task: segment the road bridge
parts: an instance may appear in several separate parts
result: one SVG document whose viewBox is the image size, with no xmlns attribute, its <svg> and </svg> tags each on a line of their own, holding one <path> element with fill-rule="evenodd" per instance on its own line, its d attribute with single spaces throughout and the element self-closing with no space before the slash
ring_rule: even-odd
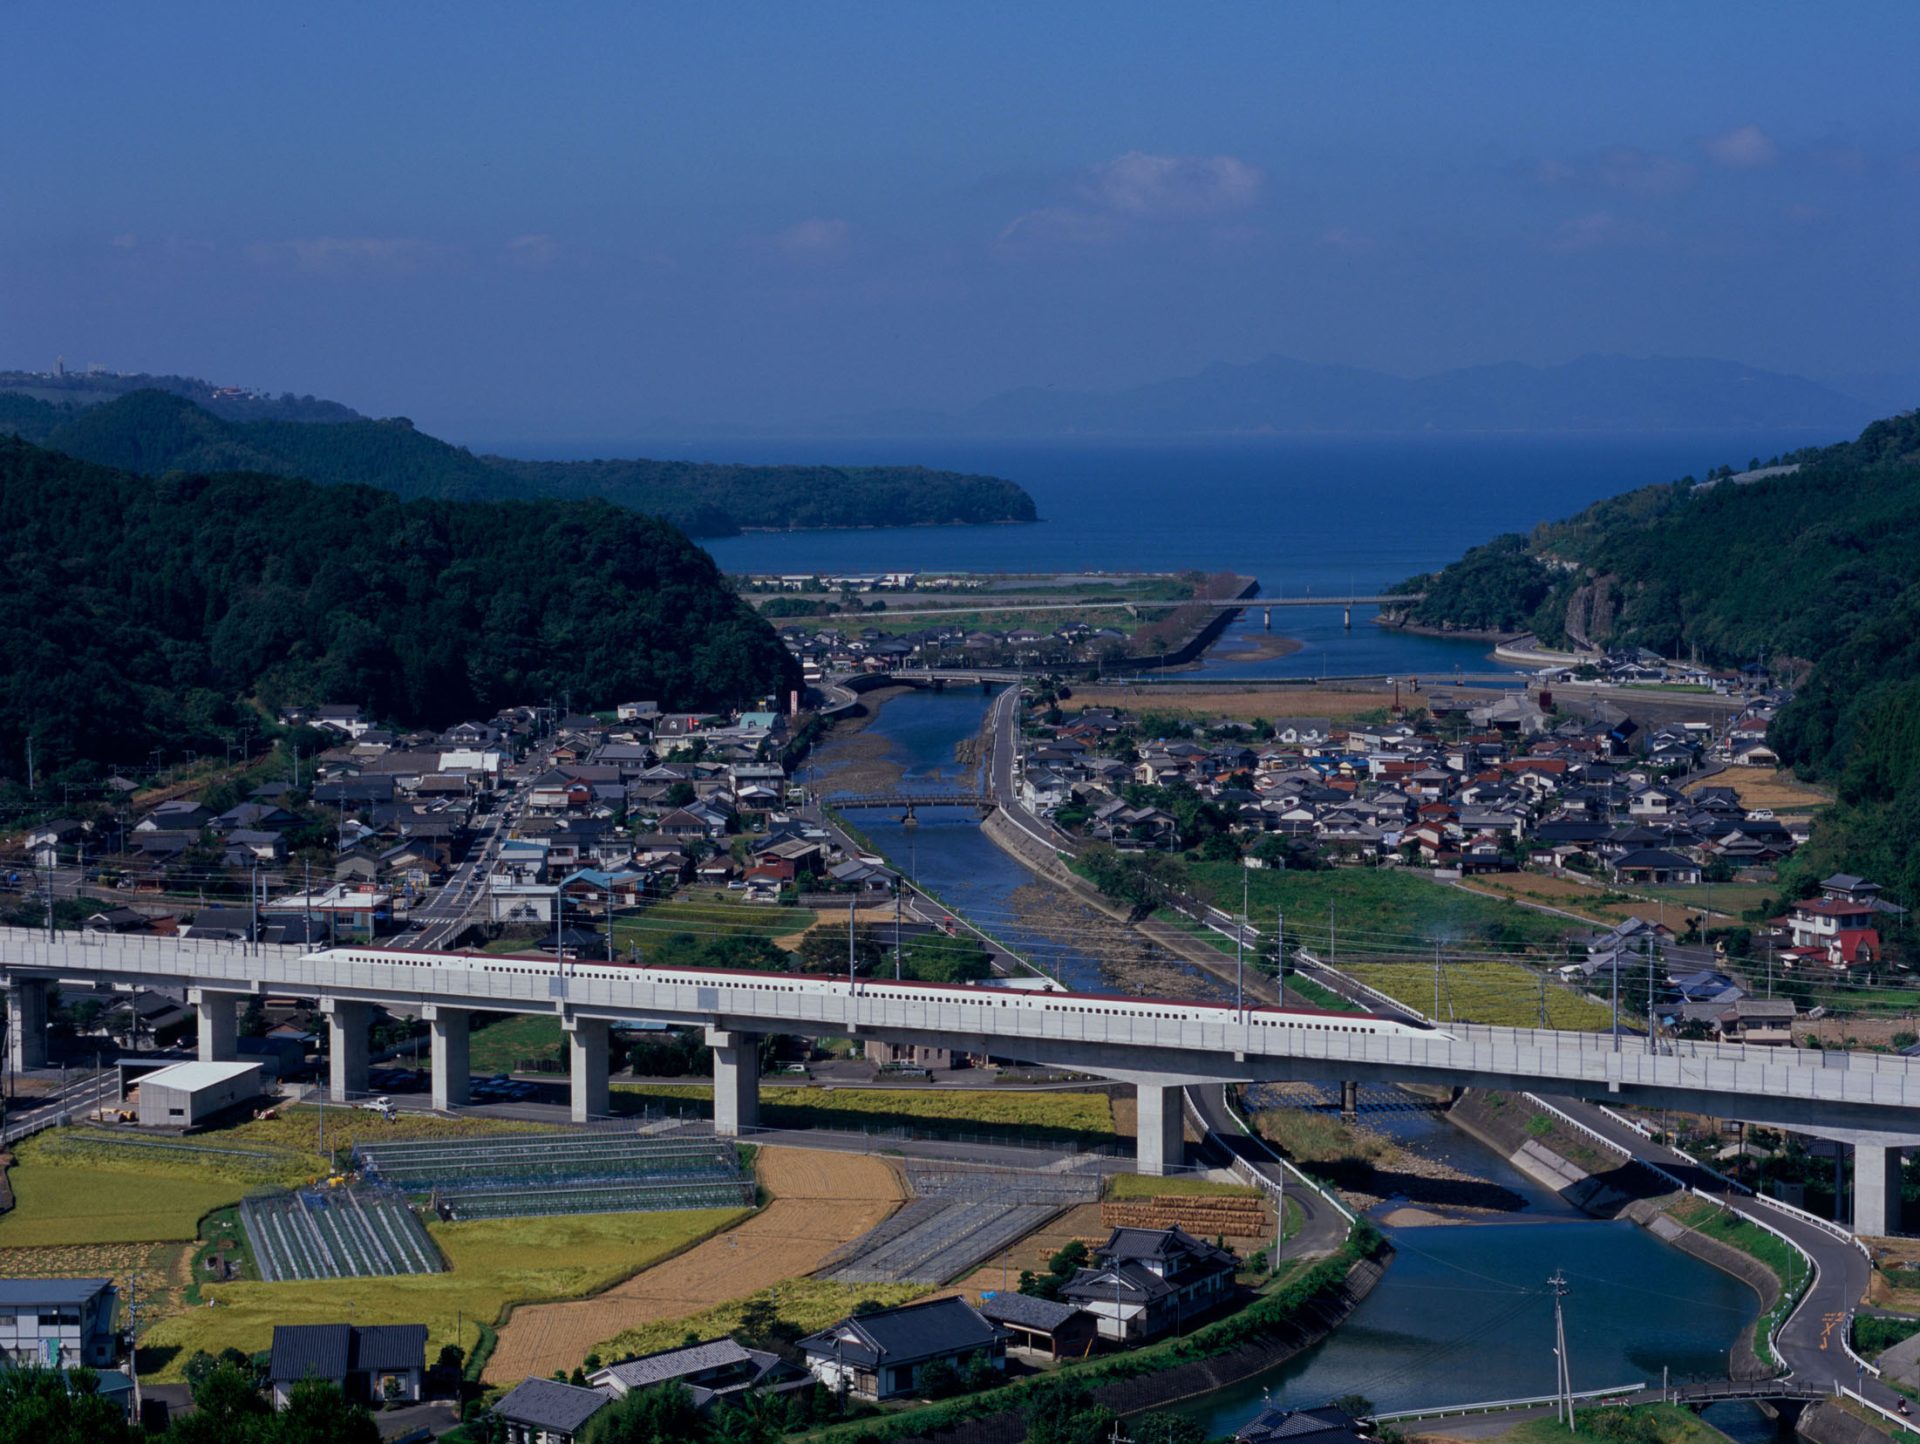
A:
<svg viewBox="0 0 1920 1444">
<path fill-rule="evenodd" d="M 235 1010 L 244 998 L 272 993 L 316 998 L 330 1025 L 330 1089 L 343 1098 L 366 1089 L 368 1023 L 373 1006 L 424 1018 L 431 1027 L 433 1095 L 437 1107 L 465 1103 L 467 1019 L 476 1010 L 557 1015 L 568 1040 L 573 1112 L 583 1119 L 608 1113 L 607 1032 L 616 1023 L 656 1021 L 703 1028 L 715 1054 L 715 1126 L 728 1133 L 757 1121 L 759 1037 L 769 1032 L 820 1032 L 1014 1058 L 1128 1082 L 1138 1088 L 1139 1169 L 1158 1174 L 1182 1161 L 1180 1090 L 1190 1084 L 1221 1082 L 1373 1082 L 1467 1086 L 1604 1098 L 1811 1131 L 1854 1130 L 1865 1140 L 1920 1132 L 1920 1060 L 1888 1055 L 1661 1040 L 1459 1024 L 1423 1028 L 1389 1019 L 1094 994 L 1052 993 L 789 974 L 671 971 L 546 958 L 342 948 L 315 951 L 87 933 L 48 940 L 26 929 L 0 934 L 0 959 L 10 987 L 10 1041 L 21 1066 L 35 1066 L 45 1052 L 46 990 L 66 978 L 99 986 L 183 986 L 198 1015 L 201 1057 L 232 1055 Z M 1897 1160 L 1897 1143 L 1867 1147 Z"/>
<path fill-rule="evenodd" d="M 950 807 L 970 808 L 983 813 L 991 811 L 997 806 L 994 798 L 983 791 L 957 788 L 949 789 L 930 788 L 926 789 L 900 789 L 831 795 L 824 799 L 825 805 L 835 810 L 868 809 L 903 810 L 910 819 L 918 808 Z"/>
</svg>

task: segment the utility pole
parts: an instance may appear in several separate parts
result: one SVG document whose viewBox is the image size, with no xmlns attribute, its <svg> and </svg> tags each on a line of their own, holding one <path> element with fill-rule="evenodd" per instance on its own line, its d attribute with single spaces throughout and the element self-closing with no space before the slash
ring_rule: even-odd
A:
<svg viewBox="0 0 1920 1444">
<path fill-rule="evenodd" d="M 895 887 L 894 938 L 895 982 L 902 981 L 901 918 L 902 908 L 902 888 L 897 878 Z"/>
<path fill-rule="evenodd" d="M 1329 965 L 1337 965 L 1336 926 L 1336 904 L 1330 901 L 1329 906 Z"/>
<path fill-rule="evenodd" d="M 1656 979 L 1653 942 L 1650 935 L 1647 940 L 1648 989 L 1647 1008 L 1648 1042 L 1648 1052 L 1653 1053 L 1658 1051 L 1654 1000 Z"/>
<path fill-rule="evenodd" d="M 303 863 L 304 872 L 303 893 L 303 927 L 306 945 L 310 950 L 313 944 L 311 901 L 312 897 L 311 882 L 311 861 Z"/>
<path fill-rule="evenodd" d="M 856 937 L 857 903 L 857 894 L 849 895 L 848 928 L 848 954 L 850 998 L 857 985 Z"/>
<path fill-rule="evenodd" d="M 1619 1031 L 1619 956 L 1617 948 L 1612 955 L 1612 990 L 1611 1006 L 1612 1024 L 1611 1028 L 1612 1038 L 1612 1051 L 1617 1054 L 1621 1051 Z"/>
<path fill-rule="evenodd" d="M 1437 1023 L 1441 1006 L 1441 944 L 1436 940 L 1434 948 L 1433 992 L 1433 1011 L 1431 1016 Z"/>
<path fill-rule="evenodd" d="M 1244 945 L 1248 922 L 1247 914 L 1248 898 L 1248 881 L 1243 867 L 1243 903 L 1242 912 L 1236 923 L 1236 1021 L 1245 1022 L 1244 1003 Z"/>
<path fill-rule="evenodd" d="M 1563 1273 L 1558 1270 L 1546 1281 L 1554 1296 L 1555 1351 L 1556 1359 L 1556 1420 L 1563 1418 L 1571 1433 L 1575 1428 L 1575 1423 L 1570 1371 L 1565 1338 L 1563 1302 L 1570 1290 Z"/>
<path fill-rule="evenodd" d="M 1285 955 L 1284 950 L 1284 910 L 1276 907 L 1276 1000 L 1284 1004 Z"/>
<path fill-rule="evenodd" d="M 251 867 L 250 890 L 250 939 L 254 955 L 259 955 L 259 892 L 260 888 L 259 867 L 257 861 Z"/>
<path fill-rule="evenodd" d="M 138 1297 L 139 1271 L 135 1270 L 129 1276 L 129 1350 L 128 1371 L 132 1386 L 135 1420 L 139 1421 L 143 1412 L 143 1405 L 137 1359 Z"/>
</svg>

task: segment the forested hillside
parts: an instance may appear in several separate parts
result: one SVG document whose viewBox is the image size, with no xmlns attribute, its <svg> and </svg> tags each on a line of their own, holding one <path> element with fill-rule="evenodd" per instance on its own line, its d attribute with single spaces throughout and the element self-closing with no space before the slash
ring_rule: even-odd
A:
<svg viewBox="0 0 1920 1444">
<path fill-rule="evenodd" d="M 82 459 L 151 475 L 244 469 L 300 477 L 323 483 L 371 485 L 410 499 L 596 499 L 662 517 L 696 536 L 730 535 L 744 529 L 1033 521 L 1033 500 L 1015 484 L 997 478 L 908 467 L 753 466 L 631 460 L 544 462 L 479 456 L 418 431 L 406 420 L 343 419 L 324 424 L 277 420 L 228 422 L 181 396 L 150 389 L 79 410 L 18 394 L 0 393 L 0 434 L 8 431 Z"/>
<path fill-rule="evenodd" d="M 749 703 L 797 684 L 797 670 L 770 628 L 735 597 L 705 553 L 661 520 L 597 502 L 405 502 L 388 492 L 253 474 L 137 476 L 9 439 L 0 439 L 0 541 L 7 559 L 0 583 L 12 622 L 0 635 L 0 776 L 18 776 L 31 733 L 43 774 L 77 761 L 143 763 L 153 748 L 217 750 L 246 702 L 353 701 L 400 723 L 438 725 L 568 693 L 575 706 L 605 706 L 638 696 L 698 707 Z"/>
<path fill-rule="evenodd" d="M 1532 628 L 1544 641 L 1643 646 L 1727 666 L 1761 658 L 1798 683 L 1795 697 L 1774 722 L 1768 740 L 1802 774 L 1835 786 L 1841 802 L 1794 865 L 1799 873 L 1837 865 L 1873 875 L 1909 896 L 1920 894 L 1920 415 L 1910 413 L 1870 425 L 1856 441 L 1779 459 L 1798 470 L 1741 484 L 1722 477 L 1707 485 L 1688 480 L 1628 493 L 1522 539 L 1503 537 L 1436 574 L 1405 584 L 1428 595 L 1406 612 L 1414 623 Z"/>
</svg>

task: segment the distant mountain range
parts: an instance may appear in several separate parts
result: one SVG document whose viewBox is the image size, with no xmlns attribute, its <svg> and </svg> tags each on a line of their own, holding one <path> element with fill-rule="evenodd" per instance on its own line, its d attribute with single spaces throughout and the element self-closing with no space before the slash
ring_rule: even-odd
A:
<svg viewBox="0 0 1920 1444">
<path fill-rule="evenodd" d="M 1589 356 L 1557 366 L 1538 367 L 1512 363 L 1464 368 L 1409 380 L 1372 370 L 1271 356 L 1248 364 L 1218 363 L 1189 376 L 1113 391 L 1024 388 L 1001 393 L 960 412 L 897 411 L 847 418 L 813 428 L 824 435 L 958 436 L 1043 438 L 1081 436 L 1154 437 L 1324 433 L 1636 432 L 1803 428 L 1852 433 L 1874 416 L 1875 406 L 1807 379 L 1711 358 Z"/>
<path fill-rule="evenodd" d="M 178 377 L 166 388 L 121 389 L 47 386 L 9 388 L 0 373 L 0 430 L 66 455 L 145 476 L 247 472 L 374 487 L 408 499 L 479 500 L 601 500 L 664 518 L 694 536 L 727 536 L 746 530 L 1017 522 L 1035 520 L 1035 505 L 1026 491 L 1005 479 L 909 466 L 746 466 L 638 459 L 531 461 L 478 455 L 419 431 L 405 418 L 372 421 L 336 404 L 307 398 L 262 399 Z M 212 402 L 271 411 L 257 419 L 232 421 L 192 398 L 189 393 L 212 393 Z"/>
</svg>

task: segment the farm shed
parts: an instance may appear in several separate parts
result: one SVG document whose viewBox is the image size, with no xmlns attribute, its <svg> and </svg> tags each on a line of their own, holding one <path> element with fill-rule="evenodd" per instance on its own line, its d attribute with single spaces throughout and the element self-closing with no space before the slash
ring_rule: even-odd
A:
<svg viewBox="0 0 1920 1444">
<path fill-rule="evenodd" d="M 263 1069 L 259 1063 L 189 1062 L 160 1069 L 141 1078 L 138 1085 L 138 1121 L 142 1126 L 183 1128 L 195 1126 L 217 1113 L 261 1094 Z"/>
</svg>

